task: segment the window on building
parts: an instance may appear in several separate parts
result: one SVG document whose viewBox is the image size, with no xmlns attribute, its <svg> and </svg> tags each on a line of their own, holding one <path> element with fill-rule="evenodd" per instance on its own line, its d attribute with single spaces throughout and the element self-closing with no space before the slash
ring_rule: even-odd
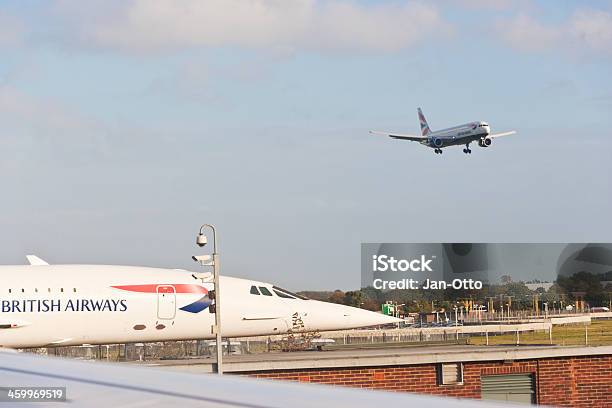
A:
<svg viewBox="0 0 612 408">
<path fill-rule="evenodd" d="M 536 401 L 536 387 L 533 374 L 509 374 L 505 375 L 493 375 L 481 377 L 481 398 L 484 400 L 489 400 L 508 401 L 517 403 L 534 404 Z"/>
<path fill-rule="evenodd" d="M 448 385 L 463 384 L 463 363 L 442 363 L 438 365 L 438 385 Z"/>
<path fill-rule="evenodd" d="M 256 286 L 252 285 L 254 286 L 251 286 L 250 290 L 250 294 L 256 295 L 260 295 L 259 291 Z"/>
<path fill-rule="evenodd" d="M 273 296 L 272 294 L 266 287 L 262 286 L 258 288 L 260 289 L 262 295 L 269 296 Z"/>
</svg>

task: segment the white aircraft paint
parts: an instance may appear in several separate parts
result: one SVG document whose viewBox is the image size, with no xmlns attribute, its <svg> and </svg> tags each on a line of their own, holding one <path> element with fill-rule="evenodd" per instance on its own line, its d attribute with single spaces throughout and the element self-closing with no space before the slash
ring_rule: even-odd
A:
<svg viewBox="0 0 612 408">
<path fill-rule="evenodd" d="M 127 266 L 78 265 L 50 265 L 38 258 L 29 258 L 33 265 L 13 266 L 0 266 L 0 347 L 19 348 L 62 345 L 104 344 L 215 338 L 210 328 L 214 323 L 214 314 L 210 313 L 208 293 L 213 287 L 211 276 L 180 270 Z M 399 322 L 395 318 L 353 307 L 304 299 L 267 283 L 222 276 L 220 289 L 223 299 L 222 336 L 229 337 L 281 334 L 291 331 L 318 331 L 357 328 Z"/>
</svg>

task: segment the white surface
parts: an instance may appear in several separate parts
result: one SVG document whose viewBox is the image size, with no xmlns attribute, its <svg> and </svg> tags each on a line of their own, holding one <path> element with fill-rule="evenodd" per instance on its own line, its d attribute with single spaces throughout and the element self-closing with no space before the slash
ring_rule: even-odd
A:
<svg viewBox="0 0 612 408">
<path fill-rule="evenodd" d="M 15 328 L 0 329 L 0 347 L 24 348 L 29 347 L 41 347 L 52 344 L 73 345 L 201 339 L 214 338 L 211 329 L 215 316 L 206 309 L 193 313 L 180 309 L 203 299 L 213 283 L 195 279 L 191 272 L 178 270 L 128 266 L 74 265 L 22 265 L 18 266 L 0 266 L 0 307 L 3 322 L 28 322 Z M 223 297 L 221 330 L 224 337 L 238 337 L 282 334 L 287 332 L 336 330 L 399 322 L 399 319 L 361 309 L 319 301 L 281 298 L 275 294 L 271 284 L 236 278 L 221 276 L 221 292 Z M 272 296 L 250 294 L 251 285 L 268 288 Z M 148 292 L 120 289 L 114 286 L 147 286 Z M 165 287 L 167 294 L 158 294 Z"/>
<path fill-rule="evenodd" d="M 0 377 L 4 386 L 53 386 L 64 387 L 71 407 L 155 407 L 159 406 L 202 407 L 325 407 L 344 408 L 388 406 L 425 408 L 432 407 L 492 407 L 504 405 L 468 400 L 460 400 L 443 397 L 420 396 L 416 394 L 372 391 L 308 384 L 301 384 L 206 374 L 187 374 L 148 368 L 114 365 L 105 363 L 68 360 L 17 353 L 0 352 Z M 20 407 L 62 406 L 62 403 L 19 403 Z"/>
</svg>

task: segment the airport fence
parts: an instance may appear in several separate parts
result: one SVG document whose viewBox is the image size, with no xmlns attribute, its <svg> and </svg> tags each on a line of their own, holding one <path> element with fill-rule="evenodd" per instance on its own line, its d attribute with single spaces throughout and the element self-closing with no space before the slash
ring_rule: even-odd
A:
<svg viewBox="0 0 612 408">
<path fill-rule="evenodd" d="M 495 323 L 459 326 L 364 330 L 350 330 L 321 333 L 300 344 L 298 335 L 294 347 L 287 347 L 287 336 L 267 336 L 233 339 L 228 343 L 224 342 L 224 354 L 245 354 L 293 350 L 316 349 L 318 345 L 341 347 L 367 346 L 414 345 L 438 343 L 439 344 L 469 343 L 478 344 L 551 344 L 567 345 L 590 344 L 612 344 L 612 313 L 597 315 L 565 315 L 543 320 L 530 320 L 527 315 L 523 323 Z M 114 361 L 126 361 L 201 358 L 215 355 L 215 342 L 203 340 L 146 343 L 136 343 L 71 347 L 59 347 L 28 350 L 38 353 L 81 359 L 96 359 Z"/>
</svg>

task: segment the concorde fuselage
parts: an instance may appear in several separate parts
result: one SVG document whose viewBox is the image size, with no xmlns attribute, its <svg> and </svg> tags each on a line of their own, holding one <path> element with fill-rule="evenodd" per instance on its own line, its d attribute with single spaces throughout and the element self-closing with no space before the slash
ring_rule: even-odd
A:
<svg viewBox="0 0 612 408">
<path fill-rule="evenodd" d="M 213 288 L 212 279 L 181 270 L 126 266 L 64 265 L 23 266 L 0 266 L 0 347 L 22 348 L 61 345 L 102 344 L 215 338 L 210 328 L 214 323 L 214 314 L 208 310 L 211 303 L 207 293 Z M 222 336 L 229 337 L 281 334 L 296 331 L 334 330 L 370 326 L 396 322 L 397 319 L 357 308 L 300 298 L 271 284 L 243 279 L 221 276 L 220 289 Z"/>
</svg>

